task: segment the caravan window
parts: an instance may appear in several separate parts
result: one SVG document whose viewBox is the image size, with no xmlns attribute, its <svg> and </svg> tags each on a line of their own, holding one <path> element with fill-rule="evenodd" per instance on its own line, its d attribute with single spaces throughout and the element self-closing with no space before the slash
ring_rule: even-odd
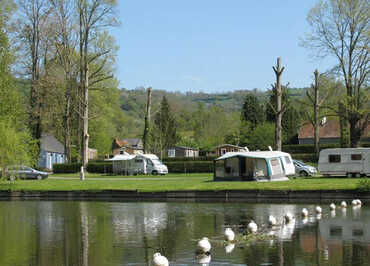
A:
<svg viewBox="0 0 370 266">
<path fill-rule="evenodd" d="M 285 157 L 285 161 L 287 164 L 291 164 L 291 160 L 290 160 L 289 156 L 285 156 L 284 159 Z"/>
<path fill-rule="evenodd" d="M 362 154 L 351 154 L 351 160 L 362 160 Z"/>
<path fill-rule="evenodd" d="M 341 155 L 336 154 L 334 155 L 329 155 L 329 163 L 337 163 L 341 162 Z"/>
<path fill-rule="evenodd" d="M 135 163 L 142 163 L 144 161 L 141 159 L 135 159 Z"/>
</svg>

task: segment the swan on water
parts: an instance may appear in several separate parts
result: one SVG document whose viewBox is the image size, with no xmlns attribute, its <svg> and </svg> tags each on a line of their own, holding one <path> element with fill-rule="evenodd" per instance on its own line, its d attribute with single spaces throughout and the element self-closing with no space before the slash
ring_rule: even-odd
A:
<svg viewBox="0 0 370 266">
<path fill-rule="evenodd" d="M 305 208 L 303 208 L 301 212 L 301 213 L 303 217 L 307 217 L 308 215 L 308 210 Z"/>
<path fill-rule="evenodd" d="M 254 233 L 257 232 L 258 227 L 256 223 L 252 220 L 248 225 L 247 228 L 250 233 Z"/>
<path fill-rule="evenodd" d="M 336 209 L 336 205 L 333 203 L 332 202 L 329 206 L 330 210 L 332 210 L 332 211 Z"/>
<path fill-rule="evenodd" d="M 168 266 L 169 264 L 169 263 L 166 257 L 161 255 L 159 252 L 158 252 L 153 255 L 153 264 L 156 266 Z"/>
<path fill-rule="evenodd" d="M 289 212 L 285 214 L 284 219 L 286 223 L 287 223 L 291 222 L 294 218 L 292 214 Z"/>
<path fill-rule="evenodd" d="M 270 226 L 274 226 L 277 225 L 277 220 L 273 215 L 269 215 L 268 220 L 268 222 Z"/>
<path fill-rule="evenodd" d="M 347 206 L 347 203 L 344 201 L 341 202 L 341 207 L 344 208 L 348 207 Z"/>
<path fill-rule="evenodd" d="M 228 227 L 227 229 L 226 227 L 224 234 L 226 242 L 227 241 L 233 241 L 235 237 L 235 234 L 232 229 Z"/>
<path fill-rule="evenodd" d="M 197 246 L 197 250 L 204 253 L 209 252 L 211 248 L 211 245 L 207 237 L 203 237 L 202 239 L 198 241 Z"/>
<path fill-rule="evenodd" d="M 315 210 L 316 214 L 321 214 L 322 212 L 322 208 L 320 206 L 316 206 Z"/>
</svg>

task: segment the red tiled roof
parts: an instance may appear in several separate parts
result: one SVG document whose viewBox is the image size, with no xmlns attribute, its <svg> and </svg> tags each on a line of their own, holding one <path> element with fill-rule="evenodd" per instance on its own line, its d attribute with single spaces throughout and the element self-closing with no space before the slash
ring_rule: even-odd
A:
<svg viewBox="0 0 370 266">
<path fill-rule="evenodd" d="M 335 120 L 329 120 L 322 126 L 320 126 L 319 133 L 319 138 L 340 138 L 340 128 L 339 121 Z M 299 131 L 298 136 L 299 139 L 312 138 L 314 138 L 314 130 L 312 124 L 307 122 L 302 125 Z M 364 132 L 363 136 L 361 137 L 370 137 L 370 125 L 368 125 Z"/>
</svg>

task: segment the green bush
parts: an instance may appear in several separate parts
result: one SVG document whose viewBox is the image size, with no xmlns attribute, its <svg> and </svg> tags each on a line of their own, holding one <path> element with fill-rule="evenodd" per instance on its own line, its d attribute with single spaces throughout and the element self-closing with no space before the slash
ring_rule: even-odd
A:
<svg viewBox="0 0 370 266">
<path fill-rule="evenodd" d="M 289 153 L 294 154 L 314 153 L 315 152 L 314 145 L 312 144 L 296 144 L 294 145 L 283 145 L 282 150 Z M 334 143 L 332 144 L 320 144 L 320 150 L 331 148 L 340 148 L 340 144 L 338 143 Z M 370 143 L 360 143 L 360 146 L 363 147 L 370 147 Z"/>
<path fill-rule="evenodd" d="M 65 163 L 63 164 L 54 164 L 53 167 L 53 172 L 56 173 L 76 173 L 80 171 L 82 163 Z"/>
<path fill-rule="evenodd" d="M 113 166 L 112 162 L 91 162 L 93 163 L 88 163 L 87 168 L 87 172 L 92 173 L 113 173 Z"/>
<path fill-rule="evenodd" d="M 181 161 L 179 162 L 167 162 L 166 164 L 168 168 L 169 173 L 204 173 L 213 172 L 214 165 L 213 161 Z"/>
</svg>

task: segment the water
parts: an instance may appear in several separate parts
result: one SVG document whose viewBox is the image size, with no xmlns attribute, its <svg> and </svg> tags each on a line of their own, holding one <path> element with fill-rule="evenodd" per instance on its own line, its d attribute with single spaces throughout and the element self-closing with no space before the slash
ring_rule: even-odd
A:
<svg viewBox="0 0 370 266">
<path fill-rule="evenodd" d="M 209 265 L 199 263 L 201 259 L 205 261 L 209 260 L 211 265 L 370 265 L 370 208 L 366 206 L 355 210 L 350 205 L 345 212 L 339 209 L 334 213 L 330 213 L 328 204 L 322 205 L 323 213 L 320 218 L 313 214 L 315 204 L 262 204 L 240 203 L 167 203 L 129 202 L 33 201 L 0 201 L 0 265 L 22 266 L 27 265 L 68 265 L 97 266 L 108 265 L 112 266 L 125 265 L 152 265 L 152 255 L 159 251 L 169 259 L 171 265 Z M 238 242 L 234 245 L 226 245 L 223 240 L 223 232 L 226 226 L 230 226 L 236 233 L 239 240 L 251 218 L 261 227 L 259 234 L 251 240 Z M 281 221 L 283 215 L 288 211 L 297 216 L 295 223 L 279 227 L 271 232 L 267 225 L 267 218 L 271 213 Z M 195 254 L 196 241 L 205 235 L 211 240 L 212 248 L 210 256 L 201 258 Z M 310 215 L 307 220 L 302 220 L 299 214 L 303 207 L 309 208 Z"/>
</svg>

